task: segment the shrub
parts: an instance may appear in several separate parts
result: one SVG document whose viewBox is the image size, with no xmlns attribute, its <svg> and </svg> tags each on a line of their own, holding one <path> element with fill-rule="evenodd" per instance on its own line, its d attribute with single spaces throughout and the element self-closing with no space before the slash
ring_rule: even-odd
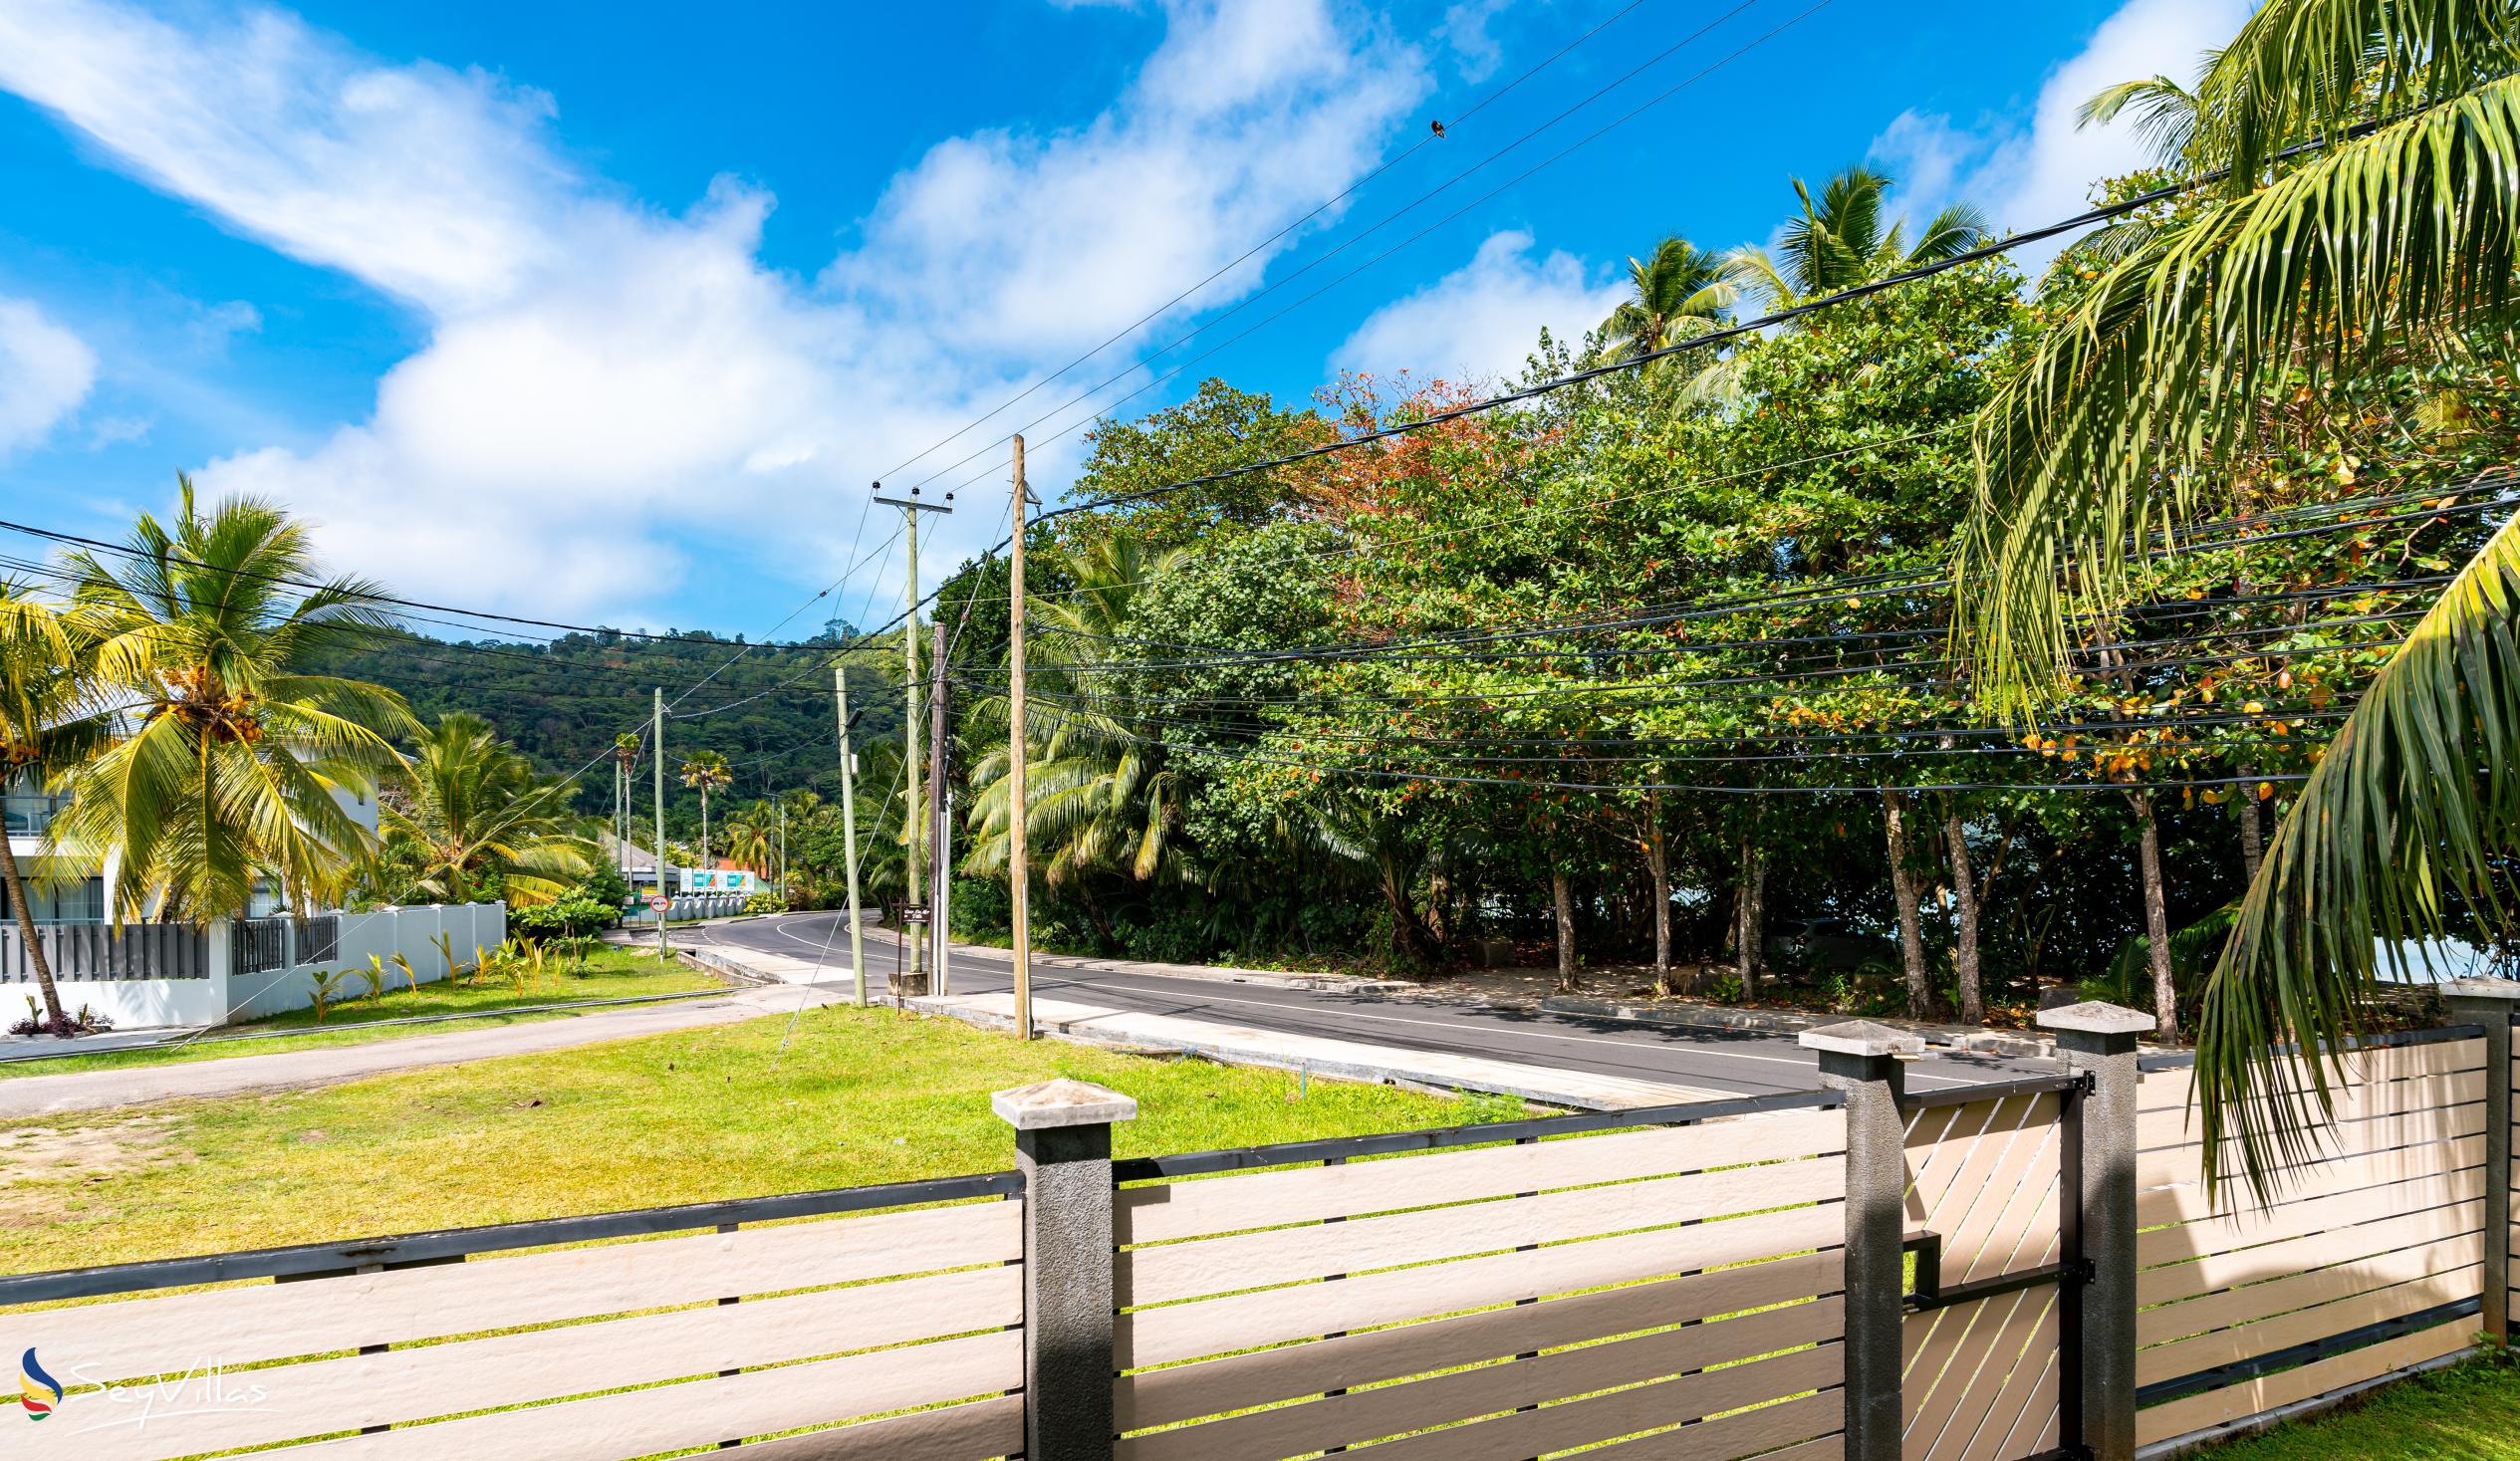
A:
<svg viewBox="0 0 2520 1461">
<path fill-rule="evenodd" d="M 513 936 L 532 942 L 591 934 L 619 920 L 619 908 L 574 893 L 561 901 L 512 909 L 508 917 L 508 929 Z"/>
<path fill-rule="evenodd" d="M 114 1027 L 110 1019 L 95 1012 L 92 1007 L 83 1005 L 74 1013 L 66 1013 L 60 1021 L 47 1020 L 33 996 L 27 996 L 29 1014 L 11 1025 L 7 1033 L 14 1036 L 49 1035 L 62 1038 L 111 1032 Z"/>
<path fill-rule="evenodd" d="M 746 897 L 742 910 L 745 915 L 758 915 L 788 912 L 787 899 L 776 893 L 763 891 L 752 893 Z"/>
</svg>

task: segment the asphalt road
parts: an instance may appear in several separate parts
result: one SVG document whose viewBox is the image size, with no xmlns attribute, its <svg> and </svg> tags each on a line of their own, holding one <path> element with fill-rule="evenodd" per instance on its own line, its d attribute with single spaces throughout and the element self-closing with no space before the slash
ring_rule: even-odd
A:
<svg viewBox="0 0 2520 1461">
<path fill-rule="evenodd" d="M 1104 970 L 1065 969 L 1035 963 L 1033 982 L 1037 998 L 1251 1026 L 1293 1034 L 1350 1040 L 1752 1095 L 1817 1090 L 1816 1056 L 1785 1035 L 1685 1029 L 1578 1016 L 1488 1008 L 1421 997 L 1276 987 Z M 848 967 L 846 920 L 838 913 L 803 913 L 709 927 L 702 931 L 712 941 L 811 958 L 827 950 L 833 967 Z M 1906 1077 L 1912 1090 L 1932 1090 L 2016 1077 L 2038 1067 L 1991 1057 L 1956 1056 L 1910 1063 Z M 1011 986 L 1010 956 L 1002 951 L 956 947 L 948 973 L 952 994 L 1004 991 Z M 891 968 L 893 935 L 870 930 L 866 944 L 871 977 Z"/>
</svg>

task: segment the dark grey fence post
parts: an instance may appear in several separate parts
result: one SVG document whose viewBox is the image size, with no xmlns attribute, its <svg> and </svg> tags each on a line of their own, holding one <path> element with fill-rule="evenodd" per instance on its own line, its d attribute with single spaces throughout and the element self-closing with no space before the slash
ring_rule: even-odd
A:
<svg viewBox="0 0 2520 1461">
<path fill-rule="evenodd" d="M 2481 1328 L 2498 1341 L 2510 1341 L 2511 1251 L 2513 1244 L 2511 1189 L 2513 1178 L 2513 1014 L 2520 1009 L 2520 981 L 2501 978 L 2467 978 L 2449 981 L 2442 989 L 2452 1022 L 2481 1024 L 2485 1033 L 2485 1076 L 2484 1254 Z"/>
<path fill-rule="evenodd" d="M 1111 1461 L 1115 1451 L 1115 1240 L 1110 1123 L 1135 1118 L 1135 1099 L 1093 1084 L 1060 1079 L 993 1094 L 992 1108 L 1016 1128 L 1017 1166 L 1024 1182 L 1024 1363 L 1026 1461 Z"/>
<path fill-rule="evenodd" d="M 2084 1091 L 2067 1096 L 2064 1141 L 2065 1185 L 2060 1204 L 2067 1270 L 2059 1293 L 2063 1442 L 2096 1461 L 2132 1461 L 2136 1451 L 2138 1315 L 2136 1125 L 2139 1036 L 2155 1030 L 2155 1017 L 2109 1003 L 2087 1002 L 2039 1013 L 2038 1024 L 2057 1033 L 2058 1055 L 2070 1072 L 2085 1079 Z"/>
<path fill-rule="evenodd" d="M 1874 1022 L 1854 1021 L 1802 1033 L 1800 1044 L 1818 1052 L 1821 1085 L 1847 1094 L 1845 1306 L 1846 1461 L 1900 1461 L 1905 1417 L 1901 1379 L 1905 1282 L 1902 1246 L 1902 1205 L 1906 1183 L 1902 1073 L 1895 1056 L 1922 1052 L 1921 1038 Z"/>
</svg>

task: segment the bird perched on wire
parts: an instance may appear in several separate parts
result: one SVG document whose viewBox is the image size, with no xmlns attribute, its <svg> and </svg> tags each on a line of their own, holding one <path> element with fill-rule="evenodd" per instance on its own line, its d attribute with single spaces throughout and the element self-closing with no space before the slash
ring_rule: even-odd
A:
<svg viewBox="0 0 2520 1461">
<path fill-rule="evenodd" d="M 1436 137 L 1440 138 L 1446 136 L 1446 130 L 1440 120 L 1431 120 L 1430 124 L 1431 132 Z"/>
</svg>

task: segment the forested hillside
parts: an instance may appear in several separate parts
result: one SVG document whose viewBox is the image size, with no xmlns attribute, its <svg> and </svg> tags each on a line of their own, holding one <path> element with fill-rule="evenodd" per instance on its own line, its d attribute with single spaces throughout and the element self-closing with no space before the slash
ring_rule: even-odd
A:
<svg viewBox="0 0 2520 1461">
<path fill-rule="evenodd" d="M 322 670 L 384 684 L 402 693 L 426 723 L 458 709 L 483 716 L 543 774 L 566 776 L 591 766 L 623 732 L 646 733 L 655 688 L 673 708 L 666 730 L 668 810 L 675 837 L 698 825 L 698 797 L 673 774 L 682 759 L 706 749 L 725 755 L 735 774 L 721 806 L 806 788 L 836 800 L 840 783 L 829 663 L 846 634 L 828 633 L 800 644 L 752 647 L 703 633 L 662 639 L 576 633 L 550 641 L 450 643 L 418 636 L 329 657 Z M 868 738 L 898 738 L 902 711 L 896 677 L 882 671 L 889 658 L 869 647 L 853 652 L 850 683 L 863 751 Z M 613 782 L 609 768 L 595 764 L 576 784 L 577 807 L 590 814 L 610 814 Z M 649 776 L 642 762 L 635 808 L 643 821 L 649 814 Z"/>
</svg>

